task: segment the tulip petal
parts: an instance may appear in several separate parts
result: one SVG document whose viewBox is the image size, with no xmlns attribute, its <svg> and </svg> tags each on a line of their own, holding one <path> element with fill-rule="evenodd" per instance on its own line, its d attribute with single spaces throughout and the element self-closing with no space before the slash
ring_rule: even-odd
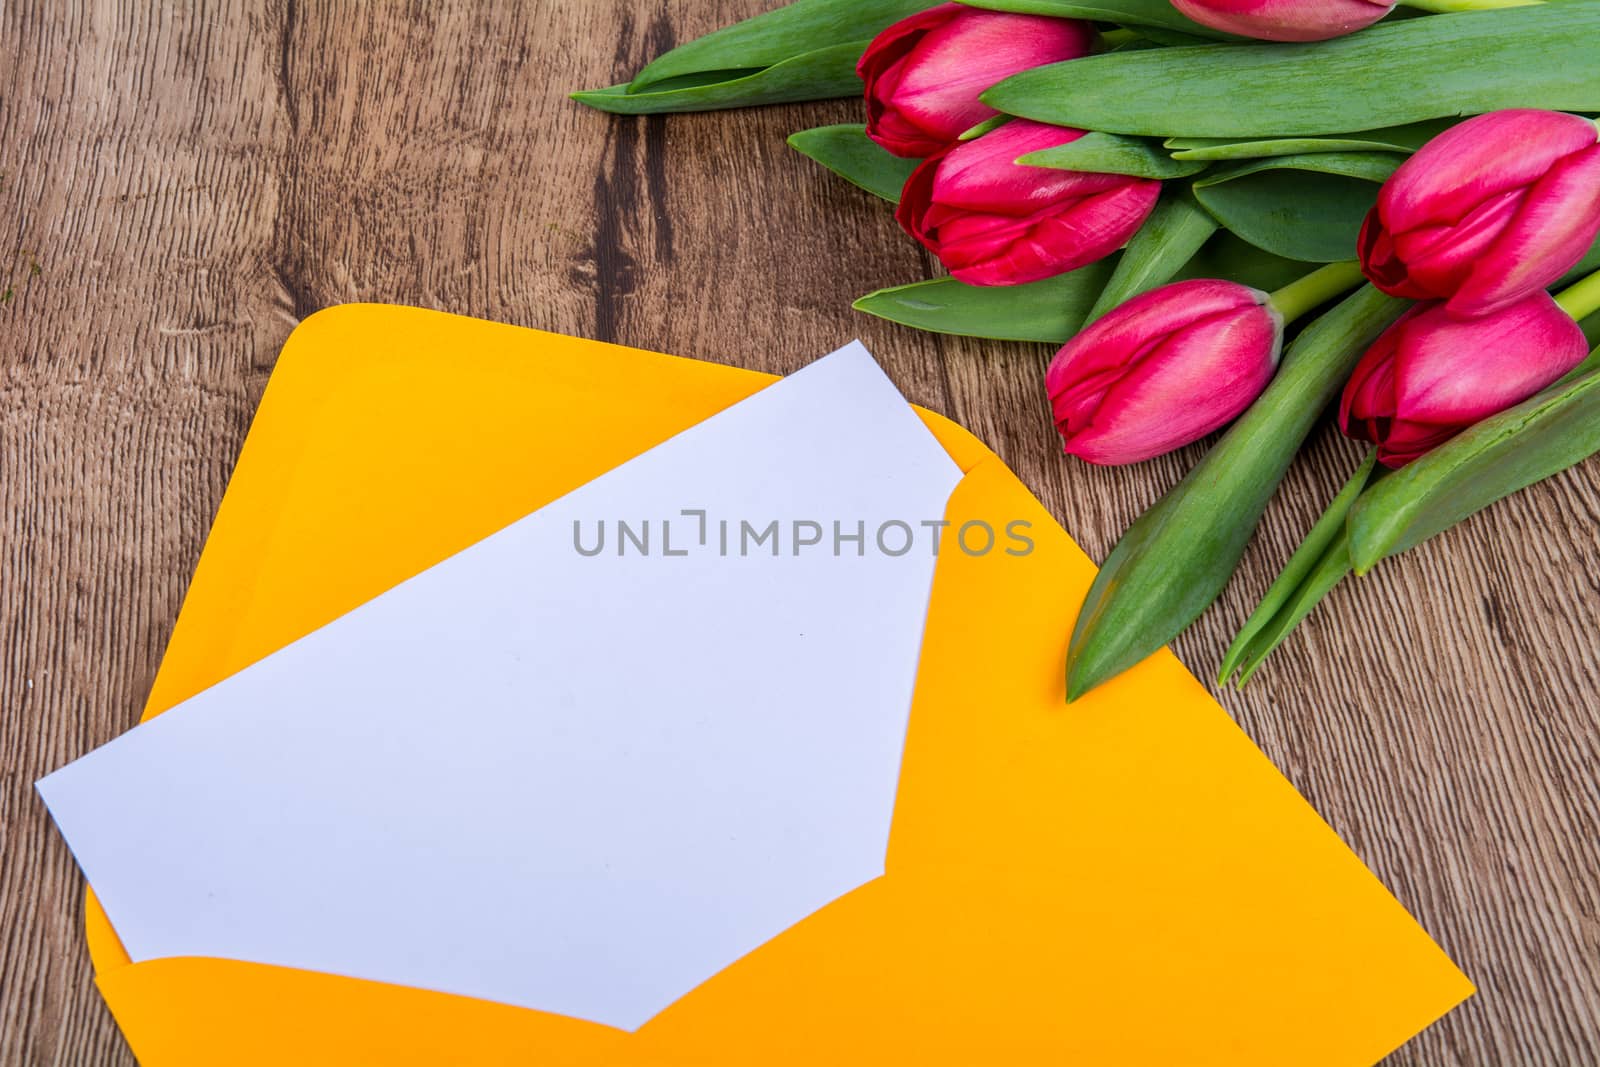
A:
<svg viewBox="0 0 1600 1067">
<path fill-rule="evenodd" d="M 1358 250 L 1363 272 L 1374 285 L 1389 295 L 1414 299 L 1429 299 L 1434 295 L 1411 278 L 1406 262 L 1399 256 L 1393 236 L 1384 225 L 1375 206 L 1368 213 L 1358 237 Z"/>
<path fill-rule="evenodd" d="M 1391 231 L 1404 231 L 1427 225 L 1456 224 L 1483 202 L 1508 191 L 1533 184 L 1560 159 L 1596 144 L 1596 126 L 1582 117 L 1559 112 L 1528 109 L 1508 109 L 1474 117 L 1438 135 L 1403 164 L 1379 195 L 1379 212 Z"/>
<path fill-rule="evenodd" d="M 1151 458 L 1192 442 L 1230 422 L 1249 406 L 1271 378 L 1281 336 L 1277 323 L 1265 307 L 1257 306 L 1204 318 L 1167 337 L 1147 352 L 1106 391 L 1089 425 L 1067 442 L 1068 451 L 1094 463 L 1129 463 Z"/>
<path fill-rule="evenodd" d="M 1097 399 L 1127 367 L 1137 363 L 1164 338 L 1206 318 L 1234 313 L 1264 303 L 1267 295 L 1231 282 L 1208 279 L 1193 279 L 1166 285 L 1129 299 L 1084 329 L 1059 350 L 1047 370 L 1045 387 L 1053 402 L 1062 397 L 1058 421 L 1071 414 L 1080 419 L 1087 417 L 1077 409 L 1086 395 Z"/>
<path fill-rule="evenodd" d="M 869 137 L 890 152 L 907 157 L 927 157 L 952 143 L 965 130 L 998 113 L 978 100 L 984 90 L 1018 71 L 1088 55 L 1095 39 L 1089 24 L 1077 20 L 979 10 L 951 2 L 910 16 L 883 30 L 864 52 L 856 68 L 864 82 Z"/>
<path fill-rule="evenodd" d="M 941 250 L 962 262 L 972 262 L 1014 240 L 1022 238 L 1037 224 L 1038 216 L 1019 217 L 1008 215 L 963 211 L 935 202 L 930 207 L 925 218 L 925 225 L 931 231 L 936 231 Z"/>
<path fill-rule="evenodd" d="M 1461 316 L 1483 315 L 1504 308 L 1526 294 L 1549 286 L 1579 262 L 1600 233 L 1600 145 L 1593 146 L 1560 161 L 1529 189 L 1517 212 L 1448 304 L 1451 313 Z"/>
<path fill-rule="evenodd" d="M 870 80 L 876 71 L 882 70 L 893 60 L 906 54 L 924 32 L 940 25 L 950 18 L 966 10 L 961 4 L 952 2 L 935 6 L 900 19 L 882 30 L 868 45 L 857 65 L 857 73 L 865 80 Z"/>
<path fill-rule="evenodd" d="M 979 94 L 1010 75 L 1037 66 L 1078 57 L 1089 53 L 1093 38 L 1086 24 L 1072 20 L 966 9 L 926 33 L 916 44 L 912 58 L 893 93 L 894 106 L 927 130 L 954 140 L 961 132 L 998 113 L 978 101 Z"/>
<path fill-rule="evenodd" d="M 1058 352 L 1045 377 L 1053 412 L 1067 452 L 1096 463 L 1125 463 L 1145 459 L 1198 439 L 1239 414 L 1271 378 L 1281 337 L 1281 321 L 1266 305 L 1266 294 L 1230 282 L 1201 279 L 1170 284 L 1137 296 L 1093 323 Z"/>
<path fill-rule="evenodd" d="M 874 38 L 857 63 L 857 73 L 866 85 L 864 93 L 867 117 L 867 136 L 891 153 L 905 157 L 929 156 L 941 148 L 951 139 L 934 136 L 899 112 L 895 104 L 895 96 L 905 75 L 911 52 L 927 31 L 940 25 L 964 10 L 960 4 L 948 3 L 911 15 L 887 27 Z"/>
<path fill-rule="evenodd" d="M 937 228 L 931 247 L 955 277 L 972 285 L 1021 284 L 1073 270 L 1105 257 L 1127 242 L 1152 209 L 1159 195 L 1158 182 L 1120 178 L 1120 187 L 1076 201 L 1054 205 L 1027 218 L 977 214 L 954 217 Z M 947 209 L 938 204 L 929 214 L 930 220 Z"/>
<path fill-rule="evenodd" d="M 1447 299 L 1466 282 L 1522 206 L 1527 190 L 1513 189 L 1481 203 L 1457 224 L 1425 226 L 1393 236 L 1395 256 L 1404 263 L 1408 281 L 1429 299 Z"/>
<path fill-rule="evenodd" d="M 898 111 L 891 109 L 874 109 L 869 102 L 867 136 L 881 147 L 892 154 L 904 158 L 924 157 L 936 152 L 946 144 L 945 140 L 927 133 Z"/>
<path fill-rule="evenodd" d="M 1127 356 L 1127 363 L 1101 359 L 1095 361 L 1095 365 L 1078 366 L 1074 379 L 1060 383 L 1059 390 L 1051 392 L 1051 404 L 1054 420 L 1060 433 L 1069 439 L 1088 428 L 1105 395 L 1129 366 L 1136 364 L 1161 343 L 1162 338 L 1154 338 Z"/>
<path fill-rule="evenodd" d="M 968 271 L 951 273 L 975 284 L 1014 284 L 1032 281 L 1073 270 L 1107 256 L 1127 242 L 1153 208 L 1159 193 L 1159 182 L 1135 181 L 1109 192 L 1085 199 L 1059 213 L 1042 214 L 1027 228 L 1026 233 L 1011 241 L 997 258 L 992 253 L 972 262 Z M 976 281 L 971 268 L 979 269 L 996 280 Z"/>
<path fill-rule="evenodd" d="M 1376 441 L 1378 462 L 1389 468 L 1397 469 L 1415 460 L 1458 434 L 1466 426 L 1459 424 L 1438 425 L 1408 420 L 1386 420 Z"/>
<path fill-rule="evenodd" d="M 1541 291 L 1493 315 L 1471 320 L 1453 320 L 1442 306 L 1429 306 L 1401 326 L 1396 359 L 1396 414 L 1401 420 L 1462 428 L 1519 402 L 1562 376 L 1585 357 L 1588 347 L 1580 328 L 1547 294 Z"/>
<path fill-rule="evenodd" d="M 1390 468 L 1402 467 L 1481 419 L 1520 402 L 1557 379 L 1584 359 L 1588 348 L 1581 331 L 1548 294 L 1541 291 L 1500 312 L 1474 320 L 1453 319 L 1442 303 L 1414 306 L 1378 338 L 1355 368 L 1341 398 L 1339 425 L 1348 436 L 1376 443 L 1379 461 Z"/>
<path fill-rule="evenodd" d="M 1214 279 L 1191 279 L 1162 286 L 1131 298 L 1092 323 L 1062 348 L 1046 373 L 1046 389 L 1054 396 L 1070 377 L 1093 373 L 1101 367 L 1121 367 L 1129 363 L 1132 354 L 1154 339 L 1180 330 L 1202 319 L 1263 304 L 1267 294 L 1232 282 Z"/>
<path fill-rule="evenodd" d="M 1415 314 L 1419 309 L 1413 308 L 1379 337 L 1358 362 L 1341 395 L 1339 421 L 1340 430 L 1353 438 L 1377 441 L 1374 424 L 1375 420 L 1392 418 L 1395 411 L 1394 362 L 1399 334 L 1398 327 L 1407 317 Z"/>
<path fill-rule="evenodd" d="M 1550 284 L 1578 262 L 1600 232 L 1600 134 L 1590 120 L 1559 112 L 1519 109 L 1478 116 L 1441 133 L 1401 166 L 1385 186 L 1359 240 L 1364 270 L 1374 282 L 1392 295 L 1449 300 L 1450 314 L 1463 318 L 1491 314 Z"/>
<path fill-rule="evenodd" d="M 1017 165 L 1017 157 L 1038 149 L 1069 143 L 1084 135 L 1082 131 L 1015 120 L 975 140 L 956 145 L 945 157 L 933 187 L 932 200 L 961 210 L 1025 215 L 1064 198 L 1086 195 L 1127 179 L 1119 177 Z"/>
<path fill-rule="evenodd" d="M 1016 156 L 1044 144 L 1068 143 L 1082 132 L 1015 121 L 976 140 L 952 146 L 927 159 L 908 177 L 895 217 L 909 233 L 935 254 L 957 280 L 976 285 L 1023 284 L 1072 270 L 1109 255 L 1129 239 L 1152 210 L 1160 192 L 1160 182 L 1121 175 L 1093 174 L 1023 166 L 1014 162 Z"/>
<path fill-rule="evenodd" d="M 929 249 L 936 251 L 926 223 L 926 216 L 930 208 L 933 183 L 939 166 L 948 150 L 929 157 L 915 168 L 905 182 L 896 208 L 895 217 L 905 231 Z"/>
<path fill-rule="evenodd" d="M 1259 39 L 1283 42 L 1304 42 L 1325 40 L 1355 32 L 1381 19 L 1389 12 L 1391 5 L 1380 0 L 1173 0 L 1174 7 L 1197 22 L 1215 29 Z"/>
</svg>

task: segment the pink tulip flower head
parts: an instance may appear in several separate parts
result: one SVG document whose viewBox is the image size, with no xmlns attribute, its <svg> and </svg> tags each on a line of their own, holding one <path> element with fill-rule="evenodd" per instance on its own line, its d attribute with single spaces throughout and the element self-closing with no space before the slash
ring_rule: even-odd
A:
<svg viewBox="0 0 1600 1067">
<path fill-rule="evenodd" d="M 1392 0 L 1235 0 L 1173 0 L 1174 6 L 1190 19 L 1217 30 L 1257 39 L 1282 42 L 1304 42 L 1325 40 L 1353 33 L 1380 20 L 1392 10 Z"/>
<path fill-rule="evenodd" d="M 1524 400 L 1561 377 L 1584 359 L 1589 347 L 1579 326 L 1542 290 L 1494 313 L 1471 320 L 1454 319 L 1440 303 L 1415 306 L 1383 333 L 1358 363 L 1342 395 L 1339 419 L 1344 434 L 1376 444 L 1379 462 L 1393 468 L 1402 467 L 1476 422 Z"/>
<path fill-rule="evenodd" d="M 980 93 L 1011 75 L 1030 68 L 1085 56 L 1092 50 L 1095 35 L 1088 23 L 1076 20 L 988 11 L 949 2 L 905 18 L 882 31 L 866 50 L 856 69 L 866 84 L 867 136 L 891 153 L 905 157 L 926 157 L 953 143 L 962 132 L 998 114 L 978 100 Z"/>
<path fill-rule="evenodd" d="M 1197 440 L 1242 414 L 1272 378 L 1281 350 L 1282 320 L 1261 291 L 1228 281 L 1201 279 L 1173 283 L 1134 297 L 1094 322 L 1060 349 L 1047 371 L 1046 386 L 1066 452 L 1096 464 L 1124 464 L 1149 459 Z"/>
<path fill-rule="evenodd" d="M 1549 286 L 1579 262 L 1600 232 L 1600 129 L 1580 116 L 1540 110 L 1507 110 L 1479 116 L 1446 130 L 1406 161 L 1384 185 L 1358 241 L 1364 271 L 1375 286 L 1394 296 L 1448 301 L 1449 312 L 1461 318 L 1493 313 Z"/>
<path fill-rule="evenodd" d="M 973 285 L 1007 285 L 1036 281 L 1081 267 L 1119 249 L 1141 226 L 1158 199 L 1161 182 L 1122 175 L 1080 172 L 1016 164 L 1023 154 L 1075 141 L 1084 132 L 1017 119 L 972 141 L 959 143 L 922 162 L 906 182 L 896 216 L 903 228 L 937 256 L 955 278 Z"/>
</svg>

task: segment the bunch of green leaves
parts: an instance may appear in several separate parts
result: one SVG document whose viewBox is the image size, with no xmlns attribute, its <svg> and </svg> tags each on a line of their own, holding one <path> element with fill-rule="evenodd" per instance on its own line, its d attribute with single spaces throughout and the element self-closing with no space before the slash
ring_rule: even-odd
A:
<svg viewBox="0 0 1600 1067">
<path fill-rule="evenodd" d="M 977 137 L 1014 116 L 1092 131 L 1069 144 L 1023 156 L 1023 165 L 1132 175 L 1164 182 L 1162 201 L 1124 251 L 1099 263 L 1031 285 L 977 288 L 944 277 L 878 290 L 855 301 L 858 309 L 920 330 L 1060 344 L 1120 302 L 1172 279 L 1215 276 L 1274 290 L 1320 265 L 1353 259 L 1358 230 L 1384 180 L 1416 149 L 1463 116 L 1514 106 L 1600 112 L 1600 71 L 1592 42 L 1600 37 L 1600 0 L 1557 0 L 1528 8 L 1392 18 L 1350 37 L 1305 45 L 1243 41 L 1191 22 L 1164 0 L 966 0 L 973 7 L 1089 20 L 1116 29 L 1117 44 L 1101 54 L 1025 71 L 989 89 L 982 99 L 1003 114 L 968 133 Z M 1206 609 L 1230 578 L 1263 510 L 1310 429 L 1370 343 L 1406 306 L 1367 286 L 1300 331 L 1272 384 L 1179 485 L 1131 526 L 1107 560 L 1080 613 L 1068 656 L 1068 696 L 1086 691 L 1165 645 Z M 1223 675 L 1251 671 L 1333 585 L 1600 447 L 1600 365 L 1587 366 L 1561 384 L 1461 435 L 1399 474 L 1381 478 L 1365 465 L 1330 506 L 1229 653 Z M 800 0 L 675 49 L 648 65 L 629 83 L 574 96 L 593 107 L 626 113 L 701 110 L 859 94 L 855 64 L 875 33 L 935 0 Z M 894 158 L 866 138 L 864 126 L 847 124 L 800 131 L 789 144 L 853 184 L 892 203 L 918 161 Z M 1442 11 L 1455 2 L 1414 3 Z"/>
</svg>

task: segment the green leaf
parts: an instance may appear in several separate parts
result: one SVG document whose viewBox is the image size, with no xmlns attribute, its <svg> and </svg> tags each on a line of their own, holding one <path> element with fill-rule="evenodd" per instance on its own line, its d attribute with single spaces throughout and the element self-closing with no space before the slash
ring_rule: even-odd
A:
<svg viewBox="0 0 1600 1067">
<path fill-rule="evenodd" d="M 1364 493 L 1353 507 L 1347 525 L 1352 562 L 1358 573 L 1365 573 L 1383 559 L 1411 548 L 1511 493 L 1568 468 L 1600 450 L 1600 355 L 1597 351 L 1580 371 L 1528 400 L 1480 422 L 1387 477 Z"/>
<path fill-rule="evenodd" d="M 1015 161 L 1019 164 L 1077 171 L 1121 174 L 1153 179 L 1167 179 L 1188 176 L 1204 170 L 1208 164 L 1176 161 L 1146 140 L 1096 132 L 1088 132 L 1078 139 L 1066 144 L 1025 154 Z"/>
<path fill-rule="evenodd" d="M 1139 231 L 1130 241 L 1109 280 L 1086 317 L 1086 325 L 1130 298 L 1166 283 L 1188 264 L 1217 229 L 1216 221 L 1197 205 L 1186 192 L 1169 188 Z"/>
<path fill-rule="evenodd" d="M 1218 31 L 1189 19 L 1177 11 L 1167 0 L 1050 0 L 962 0 L 967 6 L 1026 14 L 1043 15 L 1111 23 L 1124 26 L 1157 27 L 1205 39 L 1239 41 L 1239 37 Z"/>
<path fill-rule="evenodd" d="M 1080 329 L 1089 308 L 1111 272 L 1113 262 L 1109 258 L 1068 273 L 1034 283 L 1012 286 L 970 286 L 949 277 L 878 290 L 858 299 L 853 308 L 906 326 L 932 332 L 1006 340 L 1064 343 Z"/>
<path fill-rule="evenodd" d="M 1217 233 L 1174 278 L 1178 279 L 1191 278 L 1225 278 L 1269 293 L 1308 274 L 1310 264 L 1274 255 L 1251 244 L 1226 231 Z"/>
<path fill-rule="evenodd" d="M 732 74 L 721 81 L 744 76 L 804 54 L 850 42 L 867 42 L 892 23 L 936 4 L 939 0 L 798 0 L 792 3 L 716 31 L 676 47 L 645 66 L 625 89 L 631 95 L 653 88 L 662 91 L 662 83 L 689 76 Z M 859 80 L 848 94 L 860 92 Z"/>
<path fill-rule="evenodd" d="M 1380 184 L 1388 179 L 1404 160 L 1404 156 L 1389 152 L 1329 152 L 1290 155 L 1248 160 L 1222 171 L 1213 172 L 1195 181 L 1196 186 L 1212 186 L 1258 173 L 1287 169 L 1350 177 Z"/>
<path fill-rule="evenodd" d="M 1346 133 L 1513 107 L 1582 111 L 1600 107 L 1600 63 L 1596 62 L 1595 41 L 1600 38 L 1600 0 L 1565 0 L 1559 3 L 1489 12 L 1430 16 L 1387 23 L 1342 38 L 1308 44 L 1226 44 L 1160 49 L 1093 56 L 1024 71 L 987 90 L 981 99 L 1001 111 L 1049 123 L 1132 135 L 1166 137 L 1259 138 Z"/>
<path fill-rule="evenodd" d="M 1268 501 L 1320 413 L 1334 397 L 1368 345 L 1399 316 L 1406 304 L 1366 285 L 1308 326 L 1290 347 L 1277 374 L 1265 392 L 1176 487 L 1131 525 L 1101 568 L 1080 611 L 1067 653 L 1067 693 L 1072 700 L 1155 652 L 1183 630 L 1210 605 L 1232 575 Z"/>
<path fill-rule="evenodd" d="M 1284 602 L 1276 614 L 1265 620 L 1262 627 L 1239 652 L 1237 667 L 1239 673 L 1238 686 L 1241 690 L 1265 660 L 1332 589 L 1351 572 L 1349 551 L 1343 530 L 1335 528 L 1331 540 L 1321 555 L 1308 560 L 1303 581 L 1285 592 Z M 1226 683 L 1226 674 L 1218 683 Z"/>
<path fill-rule="evenodd" d="M 1174 137 L 1165 139 L 1164 147 L 1170 150 L 1173 159 L 1195 161 L 1220 161 L 1330 152 L 1384 151 L 1411 153 L 1455 123 L 1455 119 L 1438 119 L 1400 126 L 1339 136 L 1255 139 Z"/>
<path fill-rule="evenodd" d="M 1366 459 L 1323 513 L 1236 636 L 1223 659 L 1216 682 L 1223 686 L 1237 673 L 1243 672 L 1238 682 L 1241 689 L 1252 672 L 1287 635 L 1316 601 L 1307 597 L 1330 575 L 1326 572 L 1342 562 L 1338 577 L 1349 571 L 1349 553 L 1344 541 L 1344 524 L 1348 512 L 1370 480 L 1376 463 L 1376 450 L 1369 450 Z M 1337 542 L 1337 551 L 1328 559 Z"/>
<path fill-rule="evenodd" d="M 863 124 L 842 124 L 803 130 L 791 135 L 787 143 L 796 150 L 853 184 L 890 202 L 897 202 L 905 182 L 921 160 L 899 158 L 889 153 L 867 138 Z"/>
<path fill-rule="evenodd" d="M 626 85 L 571 93 L 571 99 L 602 111 L 623 114 L 643 114 L 702 111 L 859 95 L 863 88 L 854 68 L 869 41 L 861 40 L 817 49 L 752 72 L 742 69 L 714 72 L 726 79 L 700 82 L 701 75 L 686 75 L 683 80 L 662 81 L 645 90 L 630 93 Z"/>
<path fill-rule="evenodd" d="M 1194 182 L 1194 195 L 1221 225 L 1258 247 L 1287 258 L 1315 262 L 1332 262 L 1356 258 L 1358 233 L 1366 215 L 1376 201 L 1379 186 L 1404 158 L 1390 153 L 1315 153 L 1253 160 L 1224 172 L 1208 174 Z"/>
</svg>

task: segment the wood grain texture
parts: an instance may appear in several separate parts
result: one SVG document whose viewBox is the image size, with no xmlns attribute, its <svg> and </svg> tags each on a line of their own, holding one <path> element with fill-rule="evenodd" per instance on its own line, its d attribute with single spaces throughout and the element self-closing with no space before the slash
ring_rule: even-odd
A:
<svg viewBox="0 0 1600 1067">
<path fill-rule="evenodd" d="M 13 290 L 0 306 L 0 1065 L 91 1067 L 132 1063 L 94 989 L 81 938 L 81 879 L 31 791 L 31 781 L 134 724 L 249 419 L 284 337 L 310 311 L 353 299 L 407 303 L 785 373 L 859 334 L 913 400 L 953 416 L 993 445 L 1091 554 L 1102 558 L 1123 526 L 1178 478 L 1198 448 L 1127 470 L 1096 470 L 1059 456 L 1040 391 L 1046 348 L 924 336 L 851 313 L 855 294 L 930 274 L 928 259 L 895 228 L 887 208 L 786 149 L 787 132 L 856 116 L 851 102 L 686 117 L 613 119 L 569 104 L 565 91 L 615 82 L 674 43 L 762 9 L 763 0 L 549 0 L 512 4 L 0 0 L 0 290 Z M 1390 1058 L 1391 1067 L 1600 1064 L 1600 652 L 1594 623 L 1600 600 L 1600 462 L 1589 461 L 1336 591 L 1244 694 L 1219 694 L 1239 722 L 1482 987 L 1478 996 Z M 1176 649 L 1203 677 L 1357 454 L 1325 426 L 1275 502 L 1236 582 Z"/>
</svg>

